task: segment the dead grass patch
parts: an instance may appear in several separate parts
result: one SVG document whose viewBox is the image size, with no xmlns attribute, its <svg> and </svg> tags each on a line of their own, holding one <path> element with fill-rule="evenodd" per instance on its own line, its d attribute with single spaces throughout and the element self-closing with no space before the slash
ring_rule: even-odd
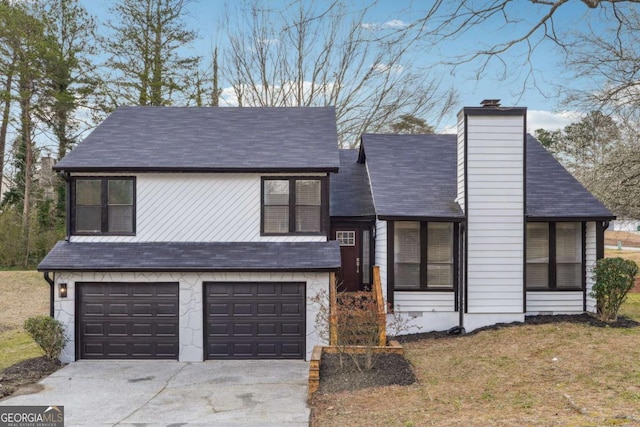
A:
<svg viewBox="0 0 640 427">
<path fill-rule="evenodd" d="M 33 271 L 0 271 L 0 370 L 24 360 L 35 357 L 40 356 L 41 352 L 37 346 L 23 328 L 23 323 L 27 318 L 38 315 L 47 315 L 49 311 L 49 286 L 40 273 Z"/>
<path fill-rule="evenodd" d="M 21 328 L 25 320 L 30 317 L 37 315 L 47 315 L 49 312 L 49 286 L 43 278 L 42 274 L 34 271 L 0 271 L 0 299 L 1 303 L 0 318 L 0 329 L 10 329 Z"/>
<path fill-rule="evenodd" d="M 422 340 L 405 344 L 406 356 L 414 367 L 419 383 L 406 387 L 397 386 L 342 393 L 318 395 L 314 402 L 313 426 L 403 425 L 408 426 L 439 425 L 457 426 L 477 425 L 490 426 L 533 425 L 539 426 L 564 425 L 626 425 L 640 418 L 640 329 L 600 328 L 581 324 L 560 323 L 554 324 L 513 326 L 455 338 Z"/>
<path fill-rule="evenodd" d="M 640 247 L 640 234 L 623 231 L 615 231 L 605 231 L 605 244 L 610 245 L 617 246 L 618 242 L 621 242 L 622 246 L 633 247 Z"/>
</svg>

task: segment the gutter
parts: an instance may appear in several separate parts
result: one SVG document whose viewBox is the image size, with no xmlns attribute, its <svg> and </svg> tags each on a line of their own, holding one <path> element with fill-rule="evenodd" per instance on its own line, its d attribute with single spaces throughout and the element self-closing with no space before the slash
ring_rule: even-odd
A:
<svg viewBox="0 0 640 427">
<path fill-rule="evenodd" d="M 55 278 L 55 272 L 54 275 L 54 279 L 53 279 L 49 276 L 50 272 L 45 270 L 44 274 L 44 278 L 50 286 L 50 317 L 54 319 L 54 298 Z"/>
</svg>

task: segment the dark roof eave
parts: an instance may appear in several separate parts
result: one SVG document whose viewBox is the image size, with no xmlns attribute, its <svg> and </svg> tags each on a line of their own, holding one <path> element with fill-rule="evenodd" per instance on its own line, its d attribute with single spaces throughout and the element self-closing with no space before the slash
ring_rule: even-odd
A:
<svg viewBox="0 0 640 427">
<path fill-rule="evenodd" d="M 529 216 L 525 216 L 527 221 L 536 222 L 572 222 L 603 221 L 609 221 L 617 219 L 615 215 L 607 216 L 600 215 L 598 216 Z"/>
<path fill-rule="evenodd" d="M 331 267 L 320 267 L 316 268 L 312 267 L 305 268 L 297 267 L 289 268 L 285 267 L 279 268 L 247 268 L 239 267 L 221 268 L 199 267 L 181 267 L 177 268 L 167 267 L 102 267 L 98 268 L 84 267 L 44 267 L 38 266 L 37 271 L 42 272 L 74 272 L 78 271 L 87 272 L 174 272 L 189 272 L 193 273 L 200 272 L 335 272 L 340 268 L 339 266 Z"/>
<path fill-rule="evenodd" d="M 282 167 L 248 168 L 239 167 L 229 168 L 183 167 L 126 167 L 122 166 L 112 167 L 59 167 L 57 165 L 52 168 L 60 172 L 89 172 L 94 173 L 117 172 L 150 172 L 173 173 L 311 173 L 338 173 L 339 167 Z"/>
<path fill-rule="evenodd" d="M 395 220 L 400 221 L 421 221 L 444 222 L 465 222 L 465 216 L 415 216 L 393 215 L 378 215 L 378 219 L 382 220 L 391 221 Z"/>
</svg>

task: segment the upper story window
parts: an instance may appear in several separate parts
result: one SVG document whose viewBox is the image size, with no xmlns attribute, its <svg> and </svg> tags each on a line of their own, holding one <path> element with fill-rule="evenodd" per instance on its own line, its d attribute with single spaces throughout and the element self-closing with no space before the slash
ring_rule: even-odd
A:
<svg viewBox="0 0 640 427">
<path fill-rule="evenodd" d="M 99 235 L 97 234 L 130 235 L 135 233 L 135 179 L 128 177 L 78 177 L 73 179 L 71 191 L 71 228 L 73 234 Z"/>
<path fill-rule="evenodd" d="M 324 196 L 324 185 L 325 180 L 321 178 L 306 177 L 284 178 L 263 178 L 262 229 L 262 234 L 322 234 L 325 229 L 325 215 L 327 204 L 326 196 Z"/>
<path fill-rule="evenodd" d="M 559 222 L 553 223 L 533 222 L 527 224 L 527 267 L 526 272 L 527 290 L 580 290 L 583 286 L 583 253 L 582 224 L 578 222 Z"/>
<path fill-rule="evenodd" d="M 454 286 L 454 232 L 454 224 L 445 222 L 394 221 L 393 226 L 393 248 L 394 290 L 452 290 Z"/>
</svg>

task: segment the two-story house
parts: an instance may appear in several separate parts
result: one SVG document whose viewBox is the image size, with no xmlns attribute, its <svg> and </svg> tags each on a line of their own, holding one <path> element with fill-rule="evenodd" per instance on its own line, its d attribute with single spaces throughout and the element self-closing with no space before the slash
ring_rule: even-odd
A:
<svg viewBox="0 0 640 427">
<path fill-rule="evenodd" d="M 373 282 L 372 267 L 378 264 L 388 309 L 411 314 L 422 330 L 443 330 L 459 325 L 469 330 L 499 322 L 523 321 L 526 314 L 594 312 L 595 305 L 588 295 L 592 283 L 589 268 L 603 253 L 603 232 L 613 215 L 578 183 L 533 137 L 526 135 L 526 108 L 503 108 L 494 103 L 483 107 L 466 107 L 459 114 L 458 135 L 362 135 L 360 150 L 339 150 L 333 108 L 196 108 L 120 107 L 55 167 L 67 181 L 67 238 L 56 245 L 38 267 L 51 284 L 54 316 L 66 324 L 71 340 L 63 354 L 64 361 L 88 358 L 164 358 L 194 361 L 221 358 L 308 358 L 313 346 L 321 342 L 315 322 L 318 306 L 309 300 L 329 287 L 331 273 L 336 272 L 341 291 L 365 290 Z"/>
</svg>

